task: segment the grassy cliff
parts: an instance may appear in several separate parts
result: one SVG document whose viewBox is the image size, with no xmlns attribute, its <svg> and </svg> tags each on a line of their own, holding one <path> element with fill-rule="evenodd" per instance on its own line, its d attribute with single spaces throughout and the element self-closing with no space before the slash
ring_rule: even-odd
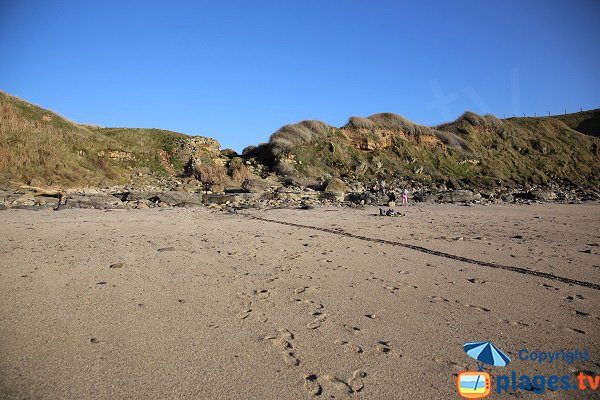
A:
<svg viewBox="0 0 600 400">
<path fill-rule="evenodd" d="M 289 177 L 309 183 L 335 177 L 366 183 L 379 178 L 417 181 L 426 184 L 444 183 L 449 180 L 473 187 L 513 186 L 530 184 L 572 186 L 596 188 L 600 185 L 600 109 L 549 117 L 499 119 L 491 115 L 481 116 L 468 111 L 455 121 L 434 127 L 418 125 L 398 115 L 389 113 L 376 114 L 366 118 L 352 116 L 346 125 L 337 128 L 320 121 L 306 121 L 284 126 L 272 135 L 268 143 L 247 147 L 242 158 L 253 158 L 282 177 Z M 100 186 L 133 182 L 147 184 L 188 173 L 207 183 L 222 183 L 226 174 L 239 184 L 249 173 L 242 160 L 234 155 L 224 156 L 215 140 L 156 129 L 108 128 L 74 123 L 57 114 L 0 92 L 0 185 L 5 186 L 16 184 L 75 186 Z"/>
<path fill-rule="evenodd" d="M 180 133 L 155 129 L 107 128 L 74 123 L 55 113 L 36 106 L 0 91 L 0 182 L 6 185 L 10 183 L 33 183 L 43 185 L 78 186 L 95 186 L 128 182 L 134 177 L 147 177 L 149 181 L 163 177 L 181 174 L 192 155 L 209 161 L 218 154 L 218 143 L 210 138 L 190 137 Z"/>
<path fill-rule="evenodd" d="M 481 116 L 468 111 L 455 121 L 434 127 L 418 125 L 398 115 L 387 113 L 373 115 L 367 118 L 352 117 L 345 126 L 337 128 L 318 121 L 307 121 L 283 127 L 272 135 L 269 142 L 245 151 L 250 155 L 254 155 L 280 174 L 293 177 L 316 178 L 329 175 L 365 181 L 381 178 L 411 179 L 424 183 L 441 183 L 451 179 L 473 187 L 511 186 L 533 184 L 547 185 L 552 183 L 585 187 L 597 187 L 600 183 L 599 140 L 600 124 L 600 109 L 553 117 L 499 119 L 491 115 Z"/>
</svg>

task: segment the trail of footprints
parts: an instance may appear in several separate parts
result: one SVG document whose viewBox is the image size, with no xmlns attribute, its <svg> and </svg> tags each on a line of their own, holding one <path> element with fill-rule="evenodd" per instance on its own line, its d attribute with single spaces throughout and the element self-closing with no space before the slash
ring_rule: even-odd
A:
<svg viewBox="0 0 600 400">
<path fill-rule="evenodd" d="M 429 302 L 434 303 L 448 303 L 451 301 L 448 299 L 440 296 L 434 295 L 432 296 L 428 296 L 429 300 Z M 463 305 L 468 308 L 483 312 L 488 312 L 492 311 L 488 308 L 469 304 L 463 304 Z M 462 304 L 459 300 L 455 300 L 453 301 L 457 304 Z"/>
<path fill-rule="evenodd" d="M 306 371 L 303 376 L 303 387 L 311 396 L 320 396 L 330 392 L 338 396 L 351 395 L 364 390 L 367 373 L 361 369 L 355 369 L 349 377 L 343 378 L 329 374 L 320 376 L 315 373 Z M 260 287 L 248 293 L 244 292 L 238 293 L 242 310 L 236 316 L 244 323 L 253 314 L 259 314 L 258 321 L 265 323 L 268 319 L 264 314 L 260 314 L 261 305 L 266 301 L 273 301 L 274 288 L 267 285 L 278 278 L 272 276 L 266 282 L 266 286 Z M 294 343 L 295 336 L 290 329 L 280 328 L 273 334 L 265 336 L 264 340 L 269 343 L 281 353 L 282 362 L 290 368 L 302 368 L 302 363 Z M 310 292 L 310 286 L 303 286 L 293 289 L 292 302 L 303 308 L 309 318 L 306 326 L 307 330 L 317 331 L 327 322 L 328 315 L 323 304 L 315 300 L 299 298 Z M 345 352 L 361 355 L 367 351 L 386 355 L 393 354 L 402 357 L 400 353 L 395 352 L 388 341 L 381 340 L 371 345 L 365 346 L 350 339 L 337 339 L 334 343 L 342 347 Z M 359 327 L 350 325 L 343 325 L 347 332 L 358 339 L 363 333 Z M 393 286 L 385 287 L 392 293 L 409 284 L 398 283 Z M 286 267 L 278 267 L 279 272 L 290 273 L 292 268 Z M 373 320 L 378 317 L 374 314 L 365 314 L 364 317 Z M 313 277 L 303 276 L 296 277 L 310 281 Z M 385 282 L 374 277 L 369 278 L 378 281 L 385 286 Z M 407 271 L 399 271 L 400 274 L 407 274 Z"/>
<path fill-rule="evenodd" d="M 331 392 L 338 396 L 350 395 L 362 391 L 365 386 L 364 380 L 368 375 L 363 369 L 355 369 L 347 379 L 329 374 L 321 375 L 311 372 L 303 374 L 303 387 L 311 396 L 319 396 Z M 284 363 L 291 368 L 301 367 L 302 363 L 294 343 L 295 336 L 290 329 L 281 328 L 274 334 L 265 336 L 264 340 L 270 342 L 272 346 L 279 350 Z M 307 310 L 312 319 L 305 327 L 310 330 L 318 330 L 327 319 L 327 315 L 324 311 L 325 307 L 322 303 L 309 299 L 293 298 L 294 302 Z M 365 351 L 362 346 L 349 340 L 337 339 L 334 343 L 343 347 L 344 351 L 356 354 L 361 354 Z M 377 353 L 386 354 L 392 352 L 392 347 L 388 341 L 379 341 L 369 348 Z M 362 333 L 360 328 L 350 325 L 343 325 L 347 331 L 355 335 Z M 294 289 L 294 295 L 304 294 L 309 287 L 306 286 Z M 372 320 L 378 317 L 374 314 L 365 314 L 364 317 Z M 245 310 L 240 317 L 248 314 L 253 310 Z"/>
</svg>

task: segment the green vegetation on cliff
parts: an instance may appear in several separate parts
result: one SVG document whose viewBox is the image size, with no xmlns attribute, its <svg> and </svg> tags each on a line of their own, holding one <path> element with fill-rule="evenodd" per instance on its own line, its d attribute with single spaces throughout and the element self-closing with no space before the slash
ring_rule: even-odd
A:
<svg viewBox="0 0 600 400">
<path fill-rule="evenodd" d="M 34 182 L 41 185 L 82 186 L 94 186 L 128 182 L 132 175 L 154 177 L 182 174 L 192 155 L 209 160 L 218 152 L 218 142 L 207 138 L 192 138 L 180 133 L 156 129 L 106 128 L 74 123 L 57 114 L 33 105 L 10 95 L 0 92 L 0 182 L 5 183 L 13 181 L 19 183 Z"/>
<path fill-rule="evenodd" d="M 468 111 L 452 122 L 433 127 L 418 125 L 398 115 L 389 113 L 376 114 L 367 118 L 351 117 L 345 126 L 337 128 L 320 121 L 306 121 L 284 126 L 272 135 L 268 143 L 248 147 L 240 159 L 231 151 L 220 151 L 218 143 L 212 139 L 156 129 L 107 128 L 74 123 L 56 114 L 4 93 L 0 92 L 0 183 L 5 186 L 11 183 L 70 186 L 99 186 L 131 182 L 152 183 L 163 178 L 191 174 L 206 183 L 221 183 L 226 175 L 238 184 L 251 175 L 244 162 L 253 158 L 281 177 L 289 177 L 305 183 L 320 182 L 332 177 L 367 183 L 379 178 L 407 180 L 436 184 L 451 180 L 473 187 L 511 186 L 532 184 L 543 185 L 551 184 L 595 188 L 600 185 L 600 109 L 558 116 L 499 119 L 491 115 L 481 116 Z"/>
<path fill-rule="evenodd" d="M 283 127 L 272 135 L 269 142 L 247 151 L 275 169 L 281 175 L 303 178 L 316 178 L 328 175 L 365 181 L 381 178 L 412 179 L 423 183 L 442 182 L 451 179 L 476 187 L 510 186 L 532 184 L 565 184 L 586 187 L 597 187 L 600 183 L 600 163 L 598 158 L 600 121 L 600 109 L 585 112 L 554 117 L 499 119 L 491 115 L 481 116 L 468 111 L 455 121 L 435 127 L 421 126 L 392 113 L 377 114 L 366 118 L 352 117 L 344 127 L 336 128 L 319 121 L 307 121 Z"/>
</svg>

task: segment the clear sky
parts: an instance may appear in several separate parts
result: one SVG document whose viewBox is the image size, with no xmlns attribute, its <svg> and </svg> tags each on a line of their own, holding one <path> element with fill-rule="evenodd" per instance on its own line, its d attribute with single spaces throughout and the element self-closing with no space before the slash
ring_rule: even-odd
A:
<svg viewBox="0 0 600 400">
<path fill-rule="evenodd" d="M 105 126 L 154 127 L 217 138 L 223 146 L 237 149 L 264 141 L 282 125 L 306 119 L 318 119 L 339 127 L 352 115 L 365 116 L 379 112 L 395 112 L 422 124 L 433 125 L 453 119 L 466 110 L 503 116 L 557 113 L 600 107 L 600 0 L 551 1 L 494 1 L 468 0 L 426 1 L 272 0 L 224 1 L 0 0 L 0 89 L 79 122 Z"/>
</svg>

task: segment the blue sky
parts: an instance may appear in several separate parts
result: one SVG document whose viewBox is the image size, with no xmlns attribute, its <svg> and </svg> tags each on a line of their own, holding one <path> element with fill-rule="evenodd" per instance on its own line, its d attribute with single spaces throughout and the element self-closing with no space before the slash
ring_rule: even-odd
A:
<svg viewBox="0 0 600 400">
<path fill-rule="evenodd" d="M 237 149 L 264 141 L 282 125 L 306 119 L 318 119 L 339 127 L 352 115 L 365 116 L 379 112 L 395 112 L 422 124 L 433 125 L 453 119 L 466 110 L 503 116 L 557 113 L 600 107 L 600 23 L 600 2 L 596 1 L 341 1 L 322 0 L 274 1 L 69 1 L 1 0 L 0 5 L 0 89 L 80 122 L 106 126 L 155 127 L 217 138 L 223 146 Z"/>
</svg>

